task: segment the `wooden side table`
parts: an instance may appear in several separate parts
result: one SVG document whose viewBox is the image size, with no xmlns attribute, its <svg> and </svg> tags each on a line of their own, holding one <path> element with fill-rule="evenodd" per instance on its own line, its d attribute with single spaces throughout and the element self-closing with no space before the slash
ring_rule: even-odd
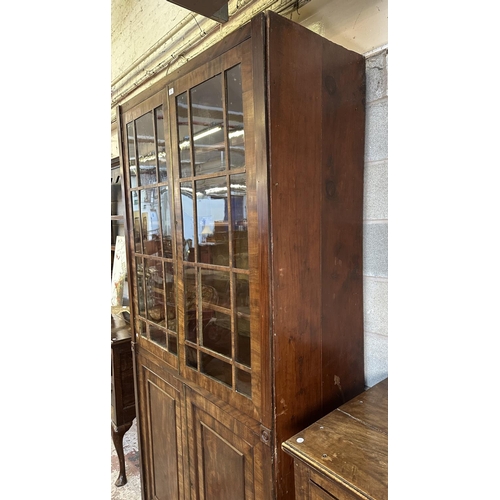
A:
<svg viewBox="0 0 500 500">
<path fill-rule="evenodd" d="M 335 410 L 301 432 L 282 443 L 282 449 L 294 458 L 294 465 L 296 500 L 387 500 L 388 496 L 388 378 Z"/>
<path fill-rule="evenodd" d="M 135 400 L 130 326 L 120 317 L 112 315 L 111 320 L 111 429 L 113 442 L 119 459 L 120 470 L 119 475 L 115 483 L 116 486 L 122 486 L 127 483 L 123 445 L 123 436 L 130 428 L 135 417 Z"/>
</svg>

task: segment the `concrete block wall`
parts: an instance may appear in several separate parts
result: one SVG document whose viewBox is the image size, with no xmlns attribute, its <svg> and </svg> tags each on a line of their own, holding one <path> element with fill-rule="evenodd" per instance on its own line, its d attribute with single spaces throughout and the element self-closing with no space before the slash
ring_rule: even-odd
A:
<svg viewBox="0 0 500 500">
<path fill-rule="evenodd" d="M 388 51 L 386 47 L 372 52 L 366 59 L 366 124 L 365 147 L 363 228 L 364 260 L 363 265 L 364 303 L 365 359 L 365 384 L 370 387 L 388 376 Z"/>
</svg>

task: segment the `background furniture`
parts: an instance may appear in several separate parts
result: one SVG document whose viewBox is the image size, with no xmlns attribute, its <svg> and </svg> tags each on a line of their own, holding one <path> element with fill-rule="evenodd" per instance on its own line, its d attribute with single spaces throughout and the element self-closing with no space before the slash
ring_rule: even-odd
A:
<svg viewBox="0 0 500 500">
<path fill-rule="evenodd" d="M 111 320 L 111 426 L 112 436 L 119 460 L 120 466 L 120 472 L 115 484 L 121 486 L 127 483 L 123 446 L 123 436 L 130 428 L 135 417 L 135 403 L 133 369 L 130 326 L 120 317 L 112 315 Z"/>
<path fill-rule="evenodd" d="M 121 315 L 111 314 L 111 428 L 112 436 L 119 460 L 120 472 L 115 484 L 120 487 L 127 482 L 123 449 L 123 436 L 130 428 L 135 417 L 135 403 L 133 369 L 131 342 L 131 328 Z M 119 167 L 119 158 L 111 160 L 111 223 L 112 243 L 111 250 L 112 275 L 113 279 L 113 265 L 117 265 L 115 261 L 115 243 L 117 236 L 124 236 L 124 211 L 121 187 L 121 177 Z M 124 294 L 127 303 L 128 292 L 127 287 L 123 288 L 123 283 L 118 297 L 114 297 L 115 306 L 121 306 L 123 301 Z"/>
<path fill-rule="evenodd" d="M 295 460 L 295 500 L 387 500 L 388 496 L 388 378 L 376 385 L 335 410 L 312 425 L 286 441 L 282 446 L 283 450 L 290 454 Z"/>
<path fill-rule="evenodd" d="M 362 282 L 362 204 L 363 194 L 365 63 L 362 56 L 338 46 L 271 11 L 262 14 L 117 109 L 126 204 L 128 273 L 131 284 L 132 323 L 143 490 L 145 499 L 291 499 L 294 493 L 293 460 L 280 447 L 281 442 L 364 390 Z"/>
</svg>

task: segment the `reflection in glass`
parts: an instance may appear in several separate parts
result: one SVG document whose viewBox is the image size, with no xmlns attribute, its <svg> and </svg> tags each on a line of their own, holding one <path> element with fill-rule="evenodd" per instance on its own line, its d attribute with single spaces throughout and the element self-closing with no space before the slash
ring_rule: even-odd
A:
<svg viewBox="0 0 500 500">
<path fill-rule="evenodd" d="M 232 386 L 232 370 L 231 365 L 206 353 L 200 353 L 201 368 L 201 372 L 221 382 L 230 387 Z"/>
<path fill-rule="evenodd" d="M 170 194 L 167 186 L 162 186 L 160 189 L 160 200 L 161 228 L 163 243 L 163 257 L 170 258 L 174 257 L 173 256 L 172 221 L 171 213 Z"/>
<path fill-rule="evenodd" d="M 238 315 L 237 320 L 236 351 L 236 360 L 241 363 L 249 367 L 251 366 L 250 359 L 251 359 L 250 346 L 250 321 L 246 318 L 239 316 Z"/>
<path fill-rule="evenodd" d="M 177 320 L 175 286 L 175 277 L 173 263 L 165 263 L 165 272 L 166 296 L 167 324 L 167 328 L 173 332 L 177 332 Z"/>
<path fill-rule="evenodd" d="M 246 174 L 230 175 L 231 193 L 232 227 L 233 261 L 233 265 L 238 268 L 243 269 L 248 269 L 248 240 L 247 217 L 247 195 Z"/>
<path fill-rule="evenodd" d="M 226 356 L 231 357 L 231 316 L 217 311 L 213 311 L 208 307 L 203 313 L 202 331 L 203 345 L 210 349 Z"/>
<path fill-rule="evenodd" d="M 139 185 L 143 186 L 155 183 L 157 182 L 156 169 L 156 148 L 154 134 L 153 112 L 151 111 L 136 120 L 137 143 L 139 174 Z"/>
<path fill-rule="evenodd" d="M 166 182 L 168 177 L 167 168 L 167 157 L 165 145 L 164 124 L 164 119 L 163 110 L 162 106 L 155 109 L 155 118 L 156 124 L 157 144 L 158 164 L 159 172 L 159 182 Z"/>
<path fill-rule="evenodd" d="M 161 261 L 150 259 L 145 259 L 145 285 L 148 319 L 165 327 L 165 307 L 163 271 L 163 267 Z"/>
<path fill-rule="evenodd" d="M 199 252 L 198 257 L 199 262 L 224 266 L 229 266 L 229 261 L 227 191 L 226 177 L 218 177 L 214 178 L 196 181 L 196 208 L 197 212 Z"/>
<path fill-rule="evenodd" d="M 138 191 L 131 191 L 131 203 L 133 215 L 133 231 L 135 247 L 135 253 L 142 253 L 141 237 L 140 232 L 140 218 L 139 199 L 139 195 Z"/>
<path fill-rule="evenodd" d="M 250 314 L 249 293 L 249 276 L 242 274 L 235 274 L 236 294 L 236 311 L 239 313 Z"/>
<path fill-rule="evenodd" d="M 243 370 L 238 369 L 236 373 L 236 391 L 251 398 L 251 374 L 243 371 Z"/>
<path fill-rule="evenodd" d="M 159 202 L 158 191 L 155 187 L 154 189 L 145 189 L 140 191 L 140 204 L 142 236 L 143 240 L 144 253 L 150 255 L 160 255 L 161 247 L 159 225 Z"/>
<path fill-rule="evenodd" d="M 197 343 L 197 316 L 196 312 L 197 306 L 197 302 L 196 269 L 186 266 L 184 268 L 184 285 L 185 317 L 185 321 L 186 339 L 194 343 Z"/>
<path fill-rule="evenodd" d="M 223 127 L 224 127 L 222 90 L 221 75 L 219 74 L 192 88 L 190 92 L 191 100 L 191 119 L 193 126 L 193 139 L 195 175 L 217 172 L 225 169 L 225 148 Z"/>
<path fill-rule="evenodd" d="M 189 367 L 196 369 L 198 368 L 197 355 L 197 351 L 194 349 L 188 346 L 185 347 L 186 361 L 186 365 Z"/>
<path fill-rule="evenodd" d="M 192 175 L 191 171 L 190 148 L 190 131 L 188 117 L 188 112 L 187 93 L 185 92 L 176 97 L 177 125 L 178 137 L 179 141 L 178 148 L 179 155 L 180 173 L 180 177 L 187 177 Z"/>
<path fill-rule="evenodd" d="M 181 184 L 181 203 L 183 231 L 183 260 L 193 262 L 195 257 L 194 245 L 195 237 L 195 230 L 193 208 L 193 190 L 191 182 L 186 182 Z"/>
<path fill-rule="evenodd" d="M 136 329 L 136 333 L 140 334 L 142 337 L 146 337 L 146 323 L 142 320 L 138 319 L 135 321 Z"/>
<path fill-rule="evenodd" d="M 229 309 L 231 306 L 231 300 L 230 285 L 229 272 L 223 271 L 201 269 L 201 275 L 202 295 L 203 307 L 207 307 L 211 305 L 216 305 Z"/>
<path fill-rule="evenodd" d="M 127 124 L 128 154 L 128 161 L 131 187 L 137 187 L 137 176 L 136 157 L 135 144 L 134 125 L 133 121 Z"/>
<path fill-rule="evenodd" d="M 241 67 L 238 65 L 226 71 L 227 101 L 227 121 L 228 125 L 227 129 L 229 149 L 230 168 L 236 168 L 245 166 L 245 140 L 244 131 L 243 108 L 241 73 Z"/>
<path fill-rule="evenodd" d="M 150 340 L 155 343 L 163 347 L 167 347 L 167 342 L 166 338 L 167 338 L 166 332 L 157 326 L 151 325 L 149 325 Z"/>
<path fill-rule="evenodd" d="M 178 349 L 177 341 L 177 337 L 174 335 L 168 334 L 168 349 L 172 354 L 177 355 Z"/>
<path fill-rule="evenodd" d="M 139 315 L 145 317 L 146 313 L 145 314 L 144 286 L 143 277 L 144 274 L 142 260 L 141 258 L 136 258 L 136 273 L 137 293 L 138 301 Z"/>
</svg>

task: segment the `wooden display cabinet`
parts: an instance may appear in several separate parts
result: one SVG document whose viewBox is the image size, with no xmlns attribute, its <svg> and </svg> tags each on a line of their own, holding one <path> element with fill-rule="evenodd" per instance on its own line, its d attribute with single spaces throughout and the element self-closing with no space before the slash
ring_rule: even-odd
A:
<svg viewBox="0 0 500 500">
<path fill-rule="evenodd" d="M 259 15 L 226 38 L 118 108 L 126 196 L 127 242 L 131 294 L 143 499 L 242 500 L 292 499 L 294 494 L 293 460 L 280 447 L 282 442 L 364 390 L 362 279 L 362 217 L 365 114 L 365 62 L 362 56 L 345 49 L 270 11 Z"/>
</svg>

